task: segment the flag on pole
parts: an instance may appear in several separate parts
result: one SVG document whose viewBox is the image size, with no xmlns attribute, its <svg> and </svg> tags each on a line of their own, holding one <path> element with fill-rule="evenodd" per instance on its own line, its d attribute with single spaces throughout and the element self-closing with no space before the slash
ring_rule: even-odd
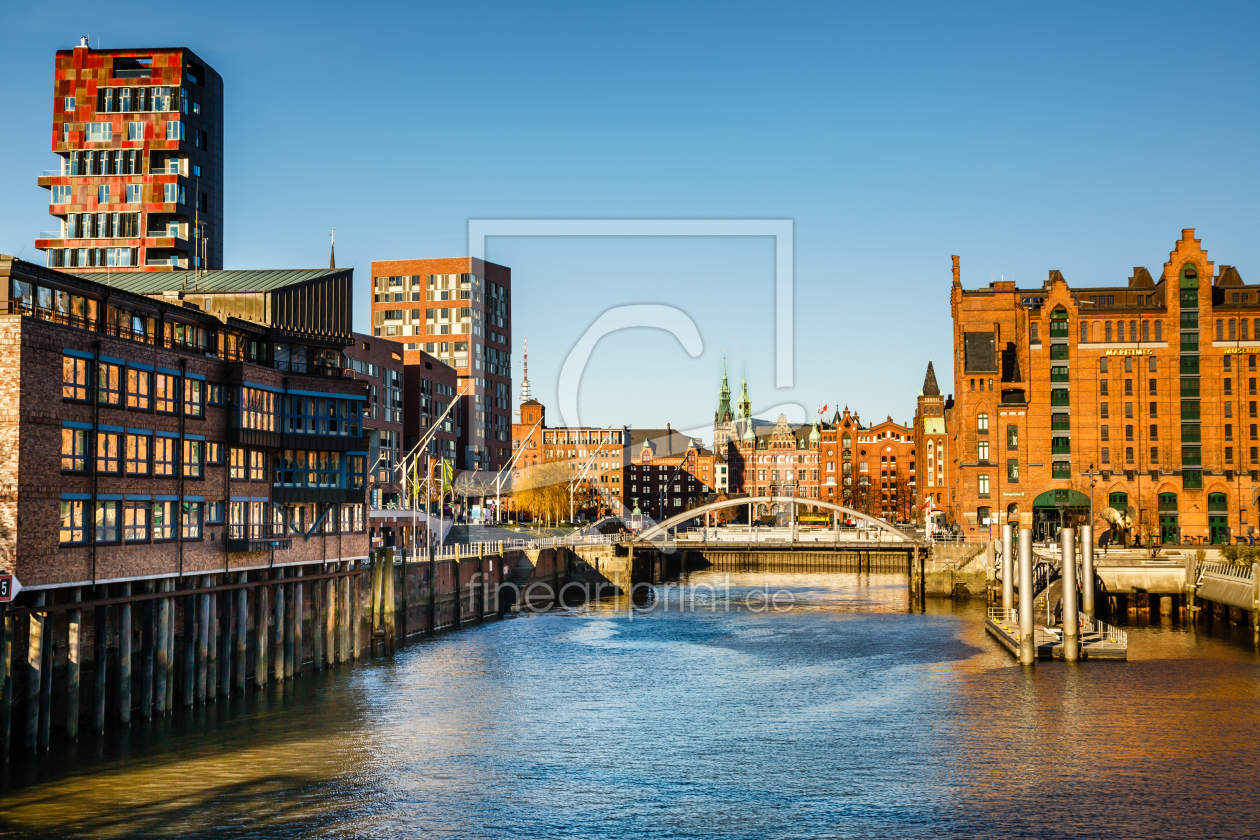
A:
<svg viewBox="0 0 1260 840">
<path fill-rule="evenodd" d="M 817 411 L 817 415 L 824 415 L 828 409 L 828 405 L 820 402 Z"/>
</svg>

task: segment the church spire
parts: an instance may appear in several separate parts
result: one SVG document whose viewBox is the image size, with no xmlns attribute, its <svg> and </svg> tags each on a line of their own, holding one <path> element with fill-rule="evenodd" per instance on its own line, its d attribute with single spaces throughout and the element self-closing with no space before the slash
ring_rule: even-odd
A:
<svg viewBox="0 0 1260 840">
<path fill-rule="evenodd" d="M 723 373 L 719 391 L 719 401 L 715 421 L 718 425 L 728 423 L 732 420 L 730 401 L 731 392 L 730 390 L 726 368 L 725 355 L 723 361 Z"/>
<path fill-rule="evenodd" d="M 924 396 L 940 397 L 940 390 L 936 379 L 932 362 L 929 361 L 922 390 Z"/>
<path fill-rule="evenodd" d="M 751 418 L 751 401 L 749 397 L 747 383 L 746 372 L 741 382 L 741 395 L 739 403 L 739 413 L 738 418 L 747 420 Z"/>
<path fill-rule="evenodd" d="M 335 228 L 330 228 L 330 269 L 335 269 Z"/>
</svg>

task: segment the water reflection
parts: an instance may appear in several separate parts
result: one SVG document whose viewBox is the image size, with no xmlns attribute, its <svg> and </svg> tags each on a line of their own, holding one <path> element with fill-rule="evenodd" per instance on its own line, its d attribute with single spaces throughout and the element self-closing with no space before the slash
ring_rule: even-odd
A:
<svg viewBox="0 0 1260 840">
<path fill-rule="evenodd" d="M 1253 833 L 1259 663 L 1250 645 L 1168 623 L 1131 628 L 1130 663 L 1045 663 L 1023 670 L 982 633 L 983 604 L 936 600 L 923 613 L 908 612 L 903 575 L 705 572 L 635 603 L 625 599 L 492 623 L 409 645 L 395 656 L 300 681 L 101 741 L 91 737 L 61 759 L 15 764 L 0 806 L 0 826 L 10 836 L 414 837 L 591 836 L 869 837 L 1244 836 Z M 791 609 L 756 609 L 756 591 L 791 593 Z"/>
</svg>

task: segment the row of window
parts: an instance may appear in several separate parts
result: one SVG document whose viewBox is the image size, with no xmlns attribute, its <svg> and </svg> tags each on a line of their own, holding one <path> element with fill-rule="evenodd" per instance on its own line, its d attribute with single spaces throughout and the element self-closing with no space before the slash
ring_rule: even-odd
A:
<svg viewBox="0 0 1260 840">
<path fill-rule="evenodd" d="M 215 443 L 208 444 L 202 440 L 182 439 L 140 430 L 121 431 L 104 428 L 93 431 L 89 429 L 65 427 L 62 431 L 61 454 L 62 471 L 85 473 L 94 469 L 99 475 L 176 476 L 198 479 L 204 476 L 204 463 L 222 463 L 222 445 Z"/>
<path fill-rule="evenodd" d="M 204 417 L 205 404 L 224 405 L 225 389 L 223 385 L 105 360 L 96 361 L 95 388 L 90 373 L 94 360 L 66 354 L 63 358 L 63 399 L 90 403 L 94 390 L 97 404 L 133 410 L 172 414 L 182 413 L 189 417 Z"/>
<path fill-rule="evenodd" d="M 60 541 L 62 545 L 107 544 L 127 544 L 202 539 L 204 526 L 224 523 L 226 514 L 228 539 L 256 539 L 305 533 L 318 525 L 323 533 L 363 533 L 366 529 L 366 513 L 364 504 L 316 505 L 281 505 L 264 502 L 159 499 L 99 499 L 62 499 L 60 506 Z"/>
<path fill-rule="evenodd" d="M 46 264 L 52 268 L 95 267 L 130 267 L 139 265 L 139 249 L 131 247 L 112 247 L 94 248 L 49 248 L 46 252 Z"/>
</svg>

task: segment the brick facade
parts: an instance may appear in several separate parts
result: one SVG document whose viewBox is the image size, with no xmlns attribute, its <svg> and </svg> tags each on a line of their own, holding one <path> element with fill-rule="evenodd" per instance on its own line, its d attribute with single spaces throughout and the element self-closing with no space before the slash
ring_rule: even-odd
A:
<svg viewBox="0 0 1260 840">
<path fill-rule="evenodd" d="M 1130 514 L 1136 529 L 1159 541 L 1224 540 L 1255 526 L 1254 508 L 1260 468 L 1255 358 L 1260 352 L 1260 287 L 1245 284 L 1236 268 L 1211 263 L 1191 228 L 1185 229 L 1157 278 L 1139 266 L 1125 285 L 1075 289 L 1055 270 L 1040 288 L 1022 289 L 1003 281 L 978 290 L 963 290 L 957 267 L 950 299 L 954 322 L 955 406 L 949 417 L 955 499 L 948 512 L 968 533 L 980 530 L 986 512 L 994 526 L 1018 513 L 1030 513 L 1038 536 L 1051 536 L 1060 525 L 1088 522 L 1092 499 L 1095 529 L 1107 527 L 1097 514 L 1109 505 Z"/>
<path fill-rule="evenodd" d="M 469 257 L 439 259 L 376 261 L 372 263 L 372 336 L 403 343 L 407 365 L 416 363 L 423 351 L 458 370 L 460 392 L 465 390 L 456 422 L 458 445 L 457 467 L 464 469 L 500 469 L 510 457 L 511 433 L 511 269 Z"/>
<path fill-rule="evenodd" d="M 0 482 L 6 494 L 0 513 L 2 553 L 27 587 L 253 568 L 275 564 L 314 563 L 367 554 L 362 474 L 366 452 L 357 417 L 365 386 L 343 376 L 341 369 L 279 363 L 271 348 L 297 337 L 267 326 L 223 322 L 187 302 L 178 306 L 3 256 L 0 267 L 0 352 L 11 380 L 0 407 L 0 438 L 20 441 L 0 464 Z M 307 351 L 340 355 L 343 340 L 304 336 Z M 331 432 L 299 433 L 289 430 L 290 410 L 308 420 Z M 127 319 L 86 318 L 70 312 L 129 312 Z M 315 453 L 297 471 L 285 453 Z M 137 325 L 130 337 L 106 327 L 124 320 Z M 128 513 L 136 513 L 130 541 L 126 526 Z M 46 292 L 55 306 L 41 306 Z M 234 512 L 250 519 L 233 523 Z"/>
</svg>

